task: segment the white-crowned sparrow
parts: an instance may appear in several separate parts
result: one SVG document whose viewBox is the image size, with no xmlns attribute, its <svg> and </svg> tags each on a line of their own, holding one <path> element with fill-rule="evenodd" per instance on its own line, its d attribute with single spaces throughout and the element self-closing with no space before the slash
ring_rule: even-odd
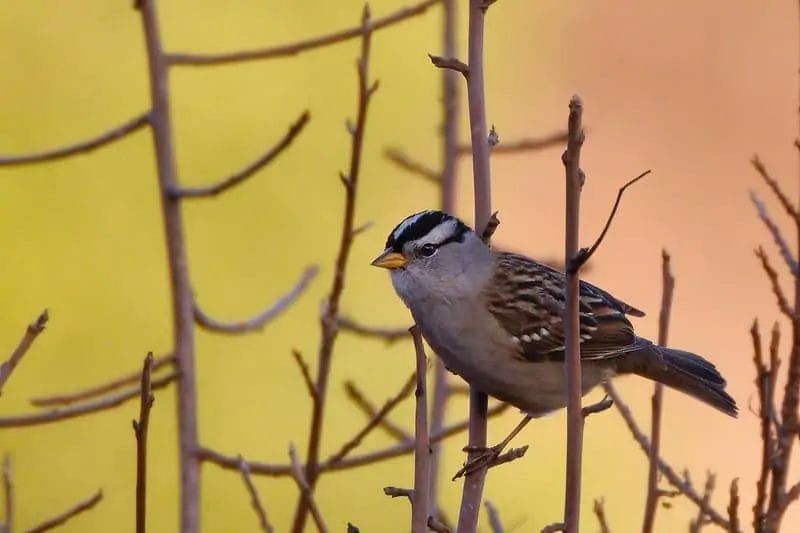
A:
<svg viewBox="0 0 800 533">
<path fill-rule="evenodd" d="M 389 269 L 395 290 L 409 308 L 424 337 L 449 369 L 483 392 L 508 403 L 535 417 L 566 406 L 563 315 L 565 274 L 524 256 L 491 250 L 474 232 L 458 219 L 440 211 L 424 211 L 405 218 L 389 235 L 385 250 L 373 261 L 373 265 Z M 642 317 L 644 313 L 591 284 L 580 281 L 580 324 L 583 395 L 604 380 L 615 375 L 633 373 L 662 383 L 699 399 L 729 415 L 737 416 L 735 400 L 724 391 L 725 381 L 712 363 L 697 355 L 684 351 L 659 346 L 636 335 L 626 315 Z"/>
</svg>

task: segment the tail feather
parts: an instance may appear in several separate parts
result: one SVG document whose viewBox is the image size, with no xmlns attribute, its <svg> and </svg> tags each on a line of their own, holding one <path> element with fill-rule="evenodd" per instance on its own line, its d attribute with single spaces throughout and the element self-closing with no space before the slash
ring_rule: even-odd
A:
<svg viewBox="0 0 800 533">
<path fill-rule="evenodd" d="M 655 345 L 641 338 L 641 348 L 628 354 L 621 363 L 620 371 L 635 373 L 690 395 L 735 418 L 738 413 L 736 402 L 725 390 L 726 381 L 712 363 L 697 355 L 689 352 Z"/>
</svg>

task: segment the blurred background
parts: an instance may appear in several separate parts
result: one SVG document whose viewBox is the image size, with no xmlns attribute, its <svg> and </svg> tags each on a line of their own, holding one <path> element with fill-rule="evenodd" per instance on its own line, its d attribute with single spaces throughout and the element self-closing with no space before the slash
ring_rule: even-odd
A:
<svg viewBox="0 0 800 533">
<path fill-rule="evenodd" d="M 488 115 L 504 142 L 563 129 L 571 94 L 583 96 L 588 134 L 582 163 L 588 178 L 583 197 L 582 240 L 588 244 L 602 227 L 619 186 L 647 168 L 654 173 L 628 192 L 610 233 L 593 261 L 589 280 L 650 313 L 635 324 L 644 336 L 657 336 L 661 247 L 670 250 L 677 282 L 669 342 L 704 355 L 719 365 L 742 409 L 735 421 L 674 392 L 665 393 L 663 453 L 678 470 L 687 467 L 701 488 L 707 469 L 718 473 L 715 506 L 724 508 L 730 479 L 740 477 L 742 522 L 749 525 L 760 446 L 756 418 L 747 408 L 754 399 L 752 353 L 748 329 L 756 316 L 766 328 L 779 316 L 768 284 L 752 252 L 762 242 L 785 272 L 747 197 L 750 189 L 759 191 L 778 220 L 782 214 L 747 161 L 757 151 L 792 198 L 797 197 L 797 6 L 789 1 L 765 3 L 709 1 L 563 3 L 502 0 L 489 11 L 486 33 Z M 290 149 L 252 180 L 217 199 L 185 203 L 185 217 L 193 287 L 204 310 L 224 320 L 247 317 L 286 291 L 307 264 L 320 264 L 321 274 L 298 303 L 261 333 L 231 338 L 198 332 L 200 439 L 207 446 L 254 460 L 285 463 L 290 439 L 304 450 L 311 404 L 289 351 L 296 347 L 313 363 L 319 339 L 318 306 L 329 289 L 344 199 L 337 173 L 347 169 L 350 139 L 343 125 L 356 112 L 355 40 L 294 57 L 229 66 L 173 68 L 172 101 L 180 179 L 185 184 L 208 184 L 249 162 L 277 140 L 304 108 L 313 120 Z M 48 164 L 0 169 L 0 299 L 0 358 L 11 352 L 27 324 L 46 306 L 52 321 L 3 391 L 0 415 L 29 412 L 28 397 L 78 389 L 139 368 L 145 352 L 170 350 L 171 324 L 163 234 L 150 133 L 144 130 L 95 153 Z M 95 135 L 145 110 L 149 102 L 141 21 L 128 1 L 5 1 L 0 22 L 0 153 L 13 154 L 41 150 Z M 357 220 L 375 225 L 356 240 L 343 305 L 345 313 L 376 325 L 409 325 L 409 315 L 392 291 L 387 274 L 368 265 L 400 218 L 438 203 L 436 186 L 398 170 L 382 157 L 384 148 L 396 145 L 432 167 L 439 166 L 440 76 L 425 54 L 441 52 L 441 7 L 374 35 L 371 73 L 382 82 L 369 116 Z M 96 509 L 70 522 L 63 531 L 105 531 L 133 527 L 136 447 L 130 421 L 139 414 L 136 401 L 115 410 L 55 425 L 0 431 L 0 450 L 14 457 L 17 527 L 30 527 L 103 487 L 105 499 Z M 358 23 L 362 2 L 173 0 L 158 2 L 168 51 L 225 51 L 284 43 Z M 543 258 L 563 254 L 563 170 L 558 149 L 493 158 L 494 204 L 502 220 L 495 242 Z M 485 495 L 497 505 L 509 530 L 536 531 L 562 514 L 565 423 L 563 411 L 533 424 L 514 442 L 532 445 L 525 459 L 490 471 Z M 646 460 L 614 410 L 589 418 L 585 432 L 584 531 L 597 530 L 590 503 L 602 496 L 614 531 L 638 530 L 645 498 Z M 414 366 L 410 342 L 392 346 L 342 335 L 336 348 L 322 453 L 332 452 L 363 425 L 363 417 L 347 399 L 341 383 L 353 378 L 377 404 L 394 393 Z M 322 476 L 317 498 L 334 531 L 351 521 L 366 531 L 407 531 L 408 502 L 385 498 L 381 487 L 411 485 L 412 461 L 407 457 L 364 469 Z M 150 530 L 175 532 L 178 522 L 174 389 L 157 391 L 150 436 Z M 239 474 L 203 466 L 202 516 L 204 531 L 255 531 L 257 523 Z M 288 529 L 297 496 L 292 480 L 259 478 L 255 481 L 277 530 Z M 649 427 L 650 383 L 633 377 L 617 382 L 643 427 Z M 657 531 L 683 531 L 696 509 L 679 497 L 657 517 Z M 470 161 L 460 164 L 459 213 L 471 220 Z M 463 435 L 446 446 L 444 471 L 448 479 L 463 461 Z M 490 443 L 499 440 L 519 419 L 512 412 L 490 422 Z M 462 484 L 445 482 L 442 505 L 455 517 Z M 392 418 L 411 429 L 414 411 L 407 401 Z M 452 402 L 447 419 L 457 421 L 467 413 L 464 398 Z M 370 3 L 377 17 L 405 4 L 381 0 Z M 393 441 L 376 431 L 362 447 L 375 450 Z M 461 9 L 461 59 L 466 57 L 466 13 Z"/>
</svg>

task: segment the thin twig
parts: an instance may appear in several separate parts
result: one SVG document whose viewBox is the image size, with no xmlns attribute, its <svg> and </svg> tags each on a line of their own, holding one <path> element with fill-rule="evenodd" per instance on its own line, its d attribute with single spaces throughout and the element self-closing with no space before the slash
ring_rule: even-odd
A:
<svg viewBox="0 0 800 533">
<path fill-rule="evenodd" d="M 86 500 L 80 502 L 73 507 L 55 517 L 51 518 L 28 530 L 26 533 L 41 533 L 47 531 L 63 524 L 74 517 L 82 513 L 91 509 L 95 506 L 103 499 L 103 491 L 99 489 L 96 493 Z"/>
<path fill-rule="evenodd" d="M 376 417 L 378 410 L 366 397 L 353 381 L 347 381 L 345 384 L 345 389 L 349 399 L 367 416 L 371 419 Z M 412 441 L 414 437 L 404 429 L 391 421 L 388 416 L 384 416 L 379 423 L 380 427 L 399 442 Z"/>
<path fill-rule="evenodd" d="M 486 141 L 488 129 L 487 125 L 484 74 L 484 34 L 486 10 L 482 0 L 470 0 L 468 15 L 468 64 L 469 74 L 466 79 L 468 100 L 470 139 L 473 157 L 474 228 L 486 228 L 492 214 L 490 156 L 489 147 Z M 481 468 L 465 476 L 460 507 L 457 529 L 459 533 L 472 533 L 476 532 L 487 468 Z M 471 387 L 469 407 L 469 418 L 470 422 L 468 444 L 474 449 L 486 447 L 487 441 L 488 397 L 475 387 Z M 468 455 L 468 462 L 477 458 L 480 452 L 473 452 Z"/>
<path fill-rule="evenodd" d="M 182 187 L 172 192 L 176 196 L 182 198 L 205 198 L 215 196 L 241 183 L 267 165 L 288 148 L 307 124 L 310 118 L 310 113 L 306 109 L 292 125 L 282 139 L 261 156 L 240 170 L 212 185 L 195 187 Z"/>
<path fill-rule="evenodd" d="M 304 470 L 300 464 L 294 444 L 290 443 L 289 448 L 289 453 L 291 465 L 291 474 L 301 492 L 304 494 L 304 499 L 307 503 L 308 509 L 320 533 L 327 533 L 328 529 L 323 518 L 323 516 L 317 504 L 310 486 L 305 476 Z"/>
<path fill-rule="evenodd" d="M 402 8 L 386 16 L 372 20 L 366 25 L 361 24 L 354 27 L 324 35 L 291 43 L 259 49 L 216 54 L 178 53 L 172 53 L 167 56 L 171 64 L 199 66 L 217 65 L 295 55 L 313 49 L 345 41 L 395 24 L 402 21 L 422 14 L 442 0 L 426 0 L 412 6 Z"/>
<path fill-rule="evenodd" d="M 136 533 L 146 533 L 147 477 L 147 439 L 150 413 L 154 400 L 152 389 L 151 376 L 153 368 L 153 356 L 151 351 L 145 358 L 141 375 L 140 398 L 140 408 L 139 421 L 133 420 L 133 427 L 137 443 L 136 492 Z"/>
<path fill-rule="evenodd" d="M 254 484 L 251 478 L 249 465 L 240 454 L 239 459 L 239 468 L 248 493 L 250 497 L 251 506 L 258 517 L 260 530 L 264 533 L 273 533 L 274 529 L 268 520 L 267 515 Z"/>
<path fill-rule="evenodd" d="M 46 407 L 56 405 L 69 405 L 101 396 L 138 382 L 141 378 L 141 372 L 138 371 L 119 377 L 105 383 L 74 392 L 48 396 L 32 398 L 29 400 L 31 404 L 37 407 Z M 174 358 L 171 354 L 154 359 L 152 369 L 153 372 L 174 363 Z"/>
<path fill-rule="evenodd" d="M 197 323 L 206 330 L 226 334 L 241 334 L 263 329 L 268 323 L 284 312 L 300 297 L 317 274 L 319 269 L 315 266 L 310 266 L 303 273 L 292 289 L 273 303 L 265 310 L 246 320 L 234 322 L 223 322 L 211 317 L 204 312 L 195 301 L 194 306 L 194 316 Z"/>
<path fill-rule="evenodd" d="M 541 529 L 541 533 L 551 533 L 562 532 L 566 531 L 566 524 L 560 522 L 558 523 L 553 523 L 546 526 Z"/>
<path fill-rule="evenodd" d="M 755 533 L 761 533 L 766 515 L 767 492 L 771 471 L 772 459 L 776 444 L 772 428 L 772 421 L 776 415 L 774 397 L 778 366 L 777 355 L 777 349 L 780 334 L 777 321 L 773 330 L 770 348 L 772 362 L 765 362 L 763 353 L 758 321 L 754 320 L 750 331 L 753 344 L 754 356 L 753 360 L 756 368 L 756 387 L 759 398 L 759 406 L 758 413 L 760 421 L 761 437 L 761 457 L 760 474 L 756 483 L 756 498 L 753 507 L 753 525 Z"/>
<path fill-rule="evenodd" d="M 379 426 L 381 421 L 404 399 L 408 397 L 414 389 L 415 379 L 415 375 L 412 374 L 397 394 L 387 400 L 384 404 L 356 435 L 344 443 L 339 450 L 331 455 L 326 462 L 331 465 L 335 465 L 343 460 L 350 452 L 358 447 L 366 436 Z"/>
<path fill-rule="evenodd" d="M 342 471 L 369 465 L 412 453 L 416 444 L 412 441 L 407 441 L 389 447 L 344 459 L 335 464 L 331 464 L 327 461 L 319 464 L 317 472 Z M 208 448 L 199 447 L 197 451 L 197 457 L 201 460 L 211 462 L 225 469 L 238 470 L 238 457 L 227 456 Z M 291 476 L 291 465 L 256 462 L 251 461 L 249 465 L 252 474 L 274 477 Z M 431 434 L 430 442 L 435 443 L 468 430 L 469 420 L 463 420 L 444 427 L 440 432 Z M 509 408 L 509 404 L 499 403 L 489 409 L 488 416 L 493 417 L 503 413 Z"/>
<path fill-rule="evenodd" d="M 487 513 L 489 523 L 492 533 L 505 533 L 505 529 L 500 518 L 499 513 L 495 505 L 491 501 L 487 500 L 483 502 Z"/>
<path fill-rule="evenodd" d="M 409 173 L 417 175 L 435 183 L 440 183 L 441 177 L 440 173 L 413 159 L 407 154 L 401 150 L 396 148 L 389 148 L 384 151 L 384 157 L 388 160 Z"/>
<path fill-rule="evenodd" d="M 651 404 L 651 443 L 649 459 L 648 477 L 644 518 L 642 533 L 649 533 L 653 531 L 659 496 L 658 485 L 658 458 L 660 453 L 662 405 L 663 399 L 663 387 L 662 383 L 655 383 Z M 666 346 L 668 339 L 669 325 L 675 281 L 670 268 L 670 256 L 665 248 L 662 252 L 662 294 L 659 319 L 658 345 Z"/>
<path fill-rule="evenodd" d="M 566 533 L 578 533 L 580 521 L 581 477 L 584 416 L 582 412 L 581 361 L 579 338 L 579 272 L 580 264 L 577 260 L 579 248 L 579 234 L 580 194 L 585 178 L 580 165 L 580 153 L 584 138 L 582 123 L 583 104 L 579 96 L 574 95 L 569 103 L 568 134 L 567 147 L 562 157 L 566 176 L 566 210 L 565 264 L 569 266 L 566 273 L 565 308 L 563 317 L 565 345 L 565 361 L 567 392 L 567 447 L 564 522 Z M 596 243 L 602 240 L 604 231 Z"/>
<path fill-rule="evenodd" d="M 338 328 L 342 331 L 348 332 L 365 337 L 382 339 L 388 344 L 392 344 L 400 340 L 408 339 L 408 327 L 388 327 L 372 326 L 361 323 L 345 315 L 338 315 L 337 320 Z"/>
<path fill-rule="evenodd" d="M 118 126 L 95 137 L 62 147 L 36 153 L 17 155 L 0 155 L 0 166 L 8 166 L 52 161 L 79 154 L 87 153 L 126 136 L 145 126 L 149 120 L 149 113 L 143 113 Z"/>
<path fill-rule="evenodd" d="M 604 505 L 604 498 L 594 499 L 593 510 L 597 518 L 601 533 L 611 533 L 610 529 L 605 512 Z"/>
<path fill-rule="evenodd" d="M 0 365 L 0 394 L 2 394 L 2 389 L 9 377 L 40 333 L 44 330 L 49 317 L 47 310 L 44 310 L 34 322 L 28 325 L 22 338 L 8 359 Z"/>
<path fill-rule="evenodd" d="M 383 487 L 384 494 L 392 498 L 404 497 L 407 498 L 410 502 L 413 501 L 413 489 L 403 488 L 391 486 Z"/>
<path fill-rule="evenodd" d="M 705 515 L 715 524 L 727 531 L 731 531 L 729 521 L 709 504 L 704 502 L 703 496 L 696 490 L 691 481 L 680 476 L 663 458 L 659 458 L 659 469 L 669 482 L 673 486 L 696 505 L 704 507 Z M 632 435 L 644 452 L 649 456 L 650 446 L 649 440 L 639 427 L 630 409 L 617 392 L 611 381 L 604 383 L 605 390 L 613 400 L 618 410 L 622 416 Z"/>
<path fill-rule="evenodd" d="M 5 454 L 3 459 L 2 472 L 4 491 L 4 511 L 5 520 L 0 529 L 6 533 L 13 533 L 14 527 L 14 495 L 13 474 L 11 458 L 9 454 Z"/>
<path fill-rule="evenodd" d="M 607 410 L 613 406 L 613 400 L 606 395 L 605 395 L 603 399 L 595 403 L 582 407 L 582 413 L 583 419 L 593 414 L 596 414 Z"/>
<path fill-rule="evenodd" d="M 427 395 L 427 357 L 425 353 L 421 333 L 417 325 L 413 325 L 409 330 L 413 340 L 416 366 L 415 379 L 415 431 L 414 438 L 415 442 L 414 461 L 414 488 L 412 498 L 412 514 L 411 529 L 412 533 L 427 533 L 430 498 L 430 466 L 429 462 L 430 454 Z"/>
<path fill-rule="evenodd" d="M 783 258 L 791 273 L 796 277 L 800 276 L 800 267 L 782 233 L 780 229 L 772 219 L 767 211 L 766 207 L 757 195 L 751 191 L 750 196 L 751 200 L 755 207 L 758 215 L 769 231 Z"/>
<path fill-rule="evenodd" d="M 92 401 L 78 404 L 63 408 L 58 408 L 33 414 L 5 416 L 0 417 L 0 428 L 8 428 L 47 424 L 106 410 L 116 407 L 140 395 L 140 389 L 137 387 L 132 389 Z M 164 387 L 175 381 L 178 376 L 178 372 L 174 372 L 152 382 L 152 389 L 156 390 Z"/>
<path fill-rule="evenodd" d="M 795 312 L 790 306 L 782 289 L 775 270 L 771 265 L 769 259 L 764 250 L 760 245 L 754 252 L 761 262 L 762 266 L 770 281 L 773 292 L 776 297 L 778 306 L 780 310 L 785 316 L 791 320 L 795 320 Z"/>
<path fill-rule="evenodd" d="M 320 321 L 322 330 L 318 358 L 316 385 L 318 400 L 313 407 L 306 455 L 305 476 L 309 489 L 303 492 L 297 504 L 291 530 L 294 533 L 304 533 L 307 516 L 318 476 L 319 460 L 328 385 L 329 381 L 333 351 L 339 330 L 338 321 L 340 301 L 344 288 L 348 261 L 352 246 L 356 201 L 361 169 L 367 114 L 371 99 L 377 88 L 377 83 L 371 83 L 369 79 L 369 67 L 372 26 L 369 8 L 365 6 L 362 15 L 360 33 L 362 37 L 359 58 L 357 62 L 358 95 L 356 121 L 351 133 L 351 146 L 349 170 L 347 174 L 340 176 L 345 189 L 345 206 L 342 221 L 342 227 L 331 290 L 325 302 L 323 314 Z"/>
<path fill-rule="evenodd" d="M 314 404 L 318 401 L 318 396 L 316 388 L 308 366 L 301 353 L 298 350 L 292 349 L 292 355 L 300 370 L 308 392 Z"/>
<path fill-rule="evenodd" d="M 493 147 L 491 151 L 493 155 L 502 154 L 512 154 L 532 151 L 536 151 L 552 147 L 563 146 L 567 139 L 567 131 L 557 131 L 541 137 L 533 138 L 525 138 L 508 142 L 505 141 L 497 146 Z M 468 145 L 461 145 L 458 149 L 458 155 L 467 155 L 471 154 L 471 147 Z"/>
<path fill-rule="evenodd" d="M 740 499 L 738 489 L 738 478 L 734 478 L 731 482 L 729 493 L 729 504 L 727 509 L 728 513 L 728 519 L 731 526 L 731 531 L 740 531 L 740 526 L 738 514 L 738 510 Z"/>
<path fill-rule="evenodd" d="M 601 244 L 611 225 L 614 219 L 623 195 L 627 188 L 633 185 L 646 176 L 651 173 L 651 170 L 646 170 L 628 182 L 619 189 L 612 209 L 600 234 L 590 248 L 580 250 L 573 259 L 567 258 L 567 270 L 568 272 L 579 268 L 589 260 Z"/>
<path fill-rule="evenodd" d="M 490 245 L 491 239 L 494 234 L 500 223 L 498 216 L 498 212 L 496 211 L 491 214 L 491 215 L 480 237 L 482 241 L 488 245 Z"/>
<path fill-rule="evenodd" d="M 704 525 L 706 525 L 705 511 L 709 506 L 712 493 L 715 486 L 715 475 L 709 472 L 707 475 L 703 498 L 704 505 L 698 507 L 698 513 L 695 519 L 690 522 L 689 529 L 689 533 L 700 533 Z"/>
<path fill-rule="evenodd" d="M 462 74 L 465 78 L 469 80 L 470 70 L 468 65 L 454 57 L 445 57 L 428 54 L 431 63 L 438 68 L 451 70 Z"/>
<path fill-rule="evenodd" d="M 785 194 L 776 180 L 769 173 L 757 154 L 752 157 L 751 162 L 754 167 L 777 197 L 787 213 L 796 222 L 800 217 L 798 214 L 797 210 Z"/>
</svg>

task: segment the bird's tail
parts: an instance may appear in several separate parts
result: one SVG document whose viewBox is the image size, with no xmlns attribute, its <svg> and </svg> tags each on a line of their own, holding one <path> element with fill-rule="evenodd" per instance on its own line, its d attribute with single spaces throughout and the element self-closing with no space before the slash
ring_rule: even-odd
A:
<svg viewBox="0 0 800 533">
<path fill-rule="evenodd" d="M 644 339 L 638 339 L 641 348 L 625 355 L 620 362 L 621 372 L 631 372 L 664 384 L 694 397 L 733 417 L 737 416 L 738 410 L 735 401 L 725 390 L 726 381 L 712 363 L 695 354 L 680 350 L 658 346 Z"/>
</svg>

